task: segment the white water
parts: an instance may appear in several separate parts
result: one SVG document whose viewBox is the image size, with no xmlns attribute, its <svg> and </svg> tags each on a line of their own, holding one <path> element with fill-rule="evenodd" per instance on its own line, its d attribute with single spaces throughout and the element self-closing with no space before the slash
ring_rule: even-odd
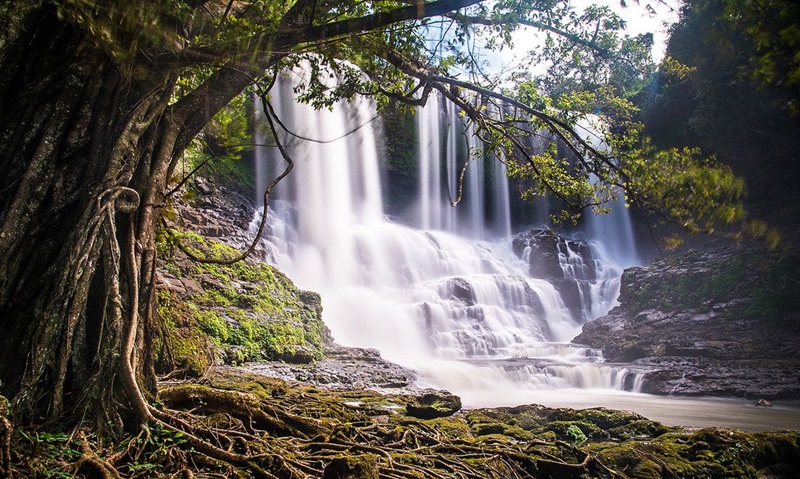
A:
<svg viewBox="0 0 800 479">
<path fill-rule="evenodd" d="M 608 312 L 618 293 L 619 268 L 609 262 L 595 245 L 590 275 L 582 257 L 565 249 L 560 260 L 567 278 L 579 279 L 584 313 L 571 314 L 556 288 L 550 282 L 528 276 L 526 261 L 511 252 L 508 182 L 498 161 L 485 169 L 469 125 L 462 124 L 457 112 L 433 99 L 418 111 L 419 159 L 418 223 L 408 227 L 384 219 L 375 135 L 369 125 L 348 136 L 344 134 L 369 120 L 374 114 L 366 101 L 338 106 L 331 111 L 317 111 L 291 101 L 293 78 L 282 78 L 273 94 L 273 104 L 283 123 L 295 134 L 325 142 L 302 141 L 285 134 L 283 140 L 297 167 L 278 192 L 280 201 L 273 200 L 268 239 L 272 247 L 268 260 L 278 265 L 301 287 L 322 294 L 325 321 L 338 344 L 377 348 L 386 359 L 417 369 L 423 384 L 449 389 L 457 394 L 475 389 L 476 382 L 484 391 L 549 389 L 578 388 L 637 389 L 636 372 L 603 363 L 598 352 L 568 344 L 583 322 Z M 268 164 L 273 178 L 282 167 L 282 161 L 274 149 L 262 148 L 257 151 L 257 164 Z M 456 178 L 465 162 L 469 162 L 462 205 L 455 209 L 449 205 L 457 193 Z"/>
</svg>

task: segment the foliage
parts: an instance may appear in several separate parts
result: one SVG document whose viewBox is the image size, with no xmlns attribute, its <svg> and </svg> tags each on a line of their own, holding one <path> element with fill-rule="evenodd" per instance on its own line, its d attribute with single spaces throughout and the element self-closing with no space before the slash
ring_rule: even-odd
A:
<svg viewBox="0 0 800 479">
<path fill-rule="evenodd" d="M 256 185 L 253 168 L 244 161 L 244 154 L 252 149 L 252 128 L 247 114 L 253 109 L 249 91 L 238 96 L 215 115 L 201 133 L 187 146 L 180 161 L 177 165 L 174 180 L 176 184 L 191 175 L 209 176 L 224 184 L 234 184 L 239 188 L 254 190 Z"/>
<path fill-rule="evenodd" d="M 381 118 L 386 142 L 386 163 L 388 168 L 411 175 L 416 171 L 417 161 L 417 149 L 411 146 L 417 144 L 417 137 L 416 124 L 411 113 L 389 105 L 382 112 Z"/>
<path fill-rule="evenodd" d="M 758 206 L 754 213 L 794 236 L 792 225 L 797 224 L 796 214 L 791 213 L 796 191 L 794 179 L 797 175 L 800 128 L 797 101 L 799 96 L 797 45 L 800 40 L 800 12 L 796 3 L 782 0 L 761 2 L 710 0 L 693 0 L 685 2 L 680 21 L 674 26 L 665 59 L 656 78 L 637 98 L 646 130 L 659 148 L 691 146 L 700 147 L 704 154 L 714 156 L 746 180 L 749 202 Z"/>
</svg>

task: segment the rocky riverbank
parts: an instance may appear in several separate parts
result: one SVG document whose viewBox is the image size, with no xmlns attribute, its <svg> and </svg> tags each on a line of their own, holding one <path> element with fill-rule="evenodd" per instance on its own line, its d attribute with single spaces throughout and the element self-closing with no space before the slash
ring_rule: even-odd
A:
<svg viewBox="0 0 800 479">
<path fill-rule="evenodd" d="M 796 275 L 796 256 L 766 252 L 759 248 L 722 244 L 712 250 L 690 251 L 643 267 L 627 269 L 623 275 L 618 306 L 606 316 L 586 324 L 574 342 L 602 350 L 607 361 L 628 362 L 651 369 L 644 381 L 643 392 L 662 394 L 702 395 L 775 399 L 792 399 L 800 396 L 800 310 L 793 295 L 799 286 L 789 281 Z"/>
</svg>

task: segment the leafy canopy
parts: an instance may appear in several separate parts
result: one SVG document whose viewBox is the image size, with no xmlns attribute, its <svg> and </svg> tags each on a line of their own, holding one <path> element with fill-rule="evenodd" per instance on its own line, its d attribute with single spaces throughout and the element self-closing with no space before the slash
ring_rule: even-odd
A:
<svg viewBox="0 0 800 479">
<path fill-rule="evenodd" d="M 46 6 L 88 33 L 87 38 L 121 68 L 158 68 L 179 77 L 172 101 L 176 109 L 202 95 L 213 97 L 221 71 L 236 70 L 250 76 L 250 88 L 267 98 L 277 73 L 303 64 L 308 73 L 297 91 L 298 99 L 321 109 L 360 94 L 373 98 L 381 108 L 391 104 L 418 105 L 431 100 L 433 92 L 458 106 L 493 156 L 506 163 L 512 175 L 532 181 L 526 196 L 549 194 L 562 199 L 571 218 L 589 206 L 599 213 L 619 194 L 629 202 L 694 231 L 711 231 L 718 225 L 741 221 L 743 185 L 730 171 L 688 149 L 656 150 L 633 119 L 635 108 L 628 98 L 647 83 L 655 69 L 650 57 L 652 35 L 627 36 L 623 19 L 605 6 L 591 6 L 578 12 L 565 0 L 399 0 L 187 0 L 149 1 L 43 0 L 36 2 L 2 2 L 9 28 L 1 42 L 12 36 L 26 10 Z M 241 119 L 224 109 L 210 125 L 231 146 L 240 144 Z M 530 49 L 521 64 L 496 67 L 498 53 L 509 48 Z M 758 75 L 769 77 L 781 65 L 766 60 Z M 530 140 L 541 135 L 564 145 L 560 148 Z M 525 30 L 535 36 L 518 35 Z"/>
</svg>

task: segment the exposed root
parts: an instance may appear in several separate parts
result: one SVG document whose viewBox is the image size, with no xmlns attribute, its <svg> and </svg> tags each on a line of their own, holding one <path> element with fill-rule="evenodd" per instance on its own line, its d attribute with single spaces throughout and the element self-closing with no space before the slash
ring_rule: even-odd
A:
<svg viewBox="0 0 800 479">
<path fill-rule="evenodd" d="M 159 399 L 165 408 L 147 407 L 152 420 L 141 434 L 115 447 L 78 432 L 76 442 L 81 454 L 70 469 L 73 474 L 104 479 L 154 477 L 195 479 L 216 478 L 307 479 L 329 477 L 339 467 L 368 471 L 364 477 L 387 479 L 518 479 L 588 477 L 611 479 L 627 479 L 625 475 L 604 465 L 593 455 L 573 445 L 561 442 L 528 441 L 518 442 L 499 436 L 495 438 L 477 437 L 462 428 L 462 435 L 454 437 L 445 421 L 421 421 L 398 414 L 388 421 L 372 420 L 386 412 L 379 409 L 354 409 L 343 406 L 342 398 L 329 397 L 326 393 L 289 390 L 273 396 L 218 389 L 212 386 L 185 384 L 162 389 Z M 316 418 L 300 415 L 302 411 L 312 412 Z M 464 418 L 452 418 L 452 422 L 463 424 Z"/>
<path fill-rule="evenodd" d="M 83 455 L 76 465 L 76 475 L 82 475 L 85 477 L 98 477 L 102 479 L 121 479 L 121 476 L 114 466 L 107 461 L 102 459 L 92 450 L 84 433 L 82 432 L 78 434 L 81 442 L 80 448 Z"/>
</svg>

